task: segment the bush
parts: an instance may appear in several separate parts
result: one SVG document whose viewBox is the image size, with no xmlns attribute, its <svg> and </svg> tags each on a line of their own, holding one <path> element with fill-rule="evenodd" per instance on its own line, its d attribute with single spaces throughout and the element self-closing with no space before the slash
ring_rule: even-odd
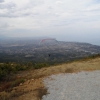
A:
<svg viewBox="0 0 100 100">
<path fill-rule="evenodd" d="M 4 77 L 8 74 L 10 73 L 11 69 L 7 64 L 4 64 L 0 65 L 0 80 L 4 78 L 2 77 Z"/>
<path fill-rule="evenodd" d="M 39 69 L 44 67 L 48 67 L 50 65 L 46 63 L 36 63 L 34 66 L 35 69 Z"/>
<path fill-rule="evenodd" d="M 0 80 L 5 79 L 3 78 L 12 73 L 13 73 L 24 70 L 29 69 L 25 66 L 23 66 L 19 64 L 15 64 L 3 63 L 4 64 L 0 64 Z"/>
<path fill-rule="evenodd" d="M 24 83 L 26 81 L 22 78 L 20 79 L 16 79 L 16 80 L 12 82 L 11 86 L 13 87 L 17 86 L 21 83 Z"/>
</svg>

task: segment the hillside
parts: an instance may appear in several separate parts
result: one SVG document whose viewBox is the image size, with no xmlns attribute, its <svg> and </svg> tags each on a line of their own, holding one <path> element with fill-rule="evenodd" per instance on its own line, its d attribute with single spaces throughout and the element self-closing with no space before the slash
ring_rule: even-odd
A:
<svg viewBox="0 0 100 100">
<path fill-rule="evenodd" d="M 69 63 L 61 64 L 62 65 L 53 66 L 45 68 L 38 69 L 36 70 L 32 70 L 24 71 L 16 73 L 17 74 L 13 77 L 22 78 L 24 78 L 26 82 L 20 83 L 20 85 L 13 88 L 9 89 L 5 91 L 1 91 L 0 94 L 0 99 L 3 100 L 30 100 L 32 99 L 37 100 L 41 100 L 42 96 L 47 93 L 47 89 L 45 87 L 43 83 L 43 80 L 44 78 L 49 76 L 53 74 L 66 73 L 77 73 L 83 71 L 89 71 L 100 70 L 100 57 L 95 57 L 97 58 L 92 59 L 94 58 L 84 59 L 80 60 Z M 11 78 L 13 78 L 12 76 Z"/>
</svg>

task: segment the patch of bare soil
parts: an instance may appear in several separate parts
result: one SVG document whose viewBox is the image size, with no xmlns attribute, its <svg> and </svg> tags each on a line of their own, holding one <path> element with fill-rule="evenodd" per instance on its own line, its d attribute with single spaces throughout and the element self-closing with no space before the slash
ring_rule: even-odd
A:
<svg viewBox="0 0 100 100">
<path fill-rule="evenodd" d="M 32 79 L 28 80 L 22 84 L 21 82 L 20 85 L 16 87 L 13 88 L 12 91 L 8 92 L 4 92 L 6 91 L 0 93 L 0 99 L 3 100 L 32 100 L 32 99 L 36 100 L 40 100 L 42 97 L 42 96 L 46 94 L 47 90 L 47 89 L 44 88 L 44 85 L 42 81 L 42 78 L 38 78 L 40 79 Z"/>
<path fill-rule="evenodd" d="M 62 64 L 57 66 L 47 67 L 49 68 L 44 68 L 36 70 L 32 70 L 28 71 L 20 72 L 15 76 L 18 77 L 22 77 L 26 80 L 25 81 L 24 83 L 20 83 L 20 85 L 13 88 L 9 91 L 4 91 L 0 92 L 0 100 L 41 100 L 43 95 L 47 94 L 47 90 L 44 85 L 43 82 L 43 78 L 47 77 L 48 76 L 53 74 L 66 73 L 70 73 L 82 71 L 87 71 L 100 70 L 100 58 L 95 58 L 97 59 L 93 59 L 85 61 L 78 61 L 67 64 Z"/>
</svg>

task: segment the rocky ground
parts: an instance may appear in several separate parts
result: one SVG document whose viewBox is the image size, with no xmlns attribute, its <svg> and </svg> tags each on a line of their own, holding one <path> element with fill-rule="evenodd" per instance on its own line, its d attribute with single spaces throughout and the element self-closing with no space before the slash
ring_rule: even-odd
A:
<svg viewBox="0 0 100 100">
<path fill-rule="evenodd" d="M 50 94 L 44 95 L 42 100 L 100 100 L 100 71 L 94 71 L 90 72 L 84 71 L 83 72 L 75 73 L 68 73 L 64 74 L 52 75 L 48 78 L 47 77 L 44 81 L 45 85 L 48 89 L 48 93 Z"/>
</svg>

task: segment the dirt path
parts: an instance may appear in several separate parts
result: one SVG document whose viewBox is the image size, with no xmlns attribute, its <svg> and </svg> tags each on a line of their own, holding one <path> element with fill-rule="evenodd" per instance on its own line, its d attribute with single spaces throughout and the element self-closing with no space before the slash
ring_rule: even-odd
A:
<svg viewBox="0 0 100 100">
<path fill-rule="evenodd" d="M 22 85 L 22 83 L 18 86 L 13 88 L 11 91 L 5 92 L 6 91 L 0 92 L 0 100 L 41 100 L 42 96 L 46 94 L 47 93 L 47 89 L 45 87 L 43 83 L 43 78 L 44 78 L 50 75 L 54 74 L 65 73 L 69 73 L 78 72 L 83 70 L 87 71 L 100 70 L 100 58 L 95 58 L 97 59 L 93 59 L 85 61 L 77 61 L 72 63 L 59 65 L 58 66 L 54 66 L 46 68 L 39 69 L 34 71 L 34 70 L 18 73 L 17 77 L 18 75 L 18 77 L 22 77 L 26 78 L 26 80 Z"/>
</svg>

